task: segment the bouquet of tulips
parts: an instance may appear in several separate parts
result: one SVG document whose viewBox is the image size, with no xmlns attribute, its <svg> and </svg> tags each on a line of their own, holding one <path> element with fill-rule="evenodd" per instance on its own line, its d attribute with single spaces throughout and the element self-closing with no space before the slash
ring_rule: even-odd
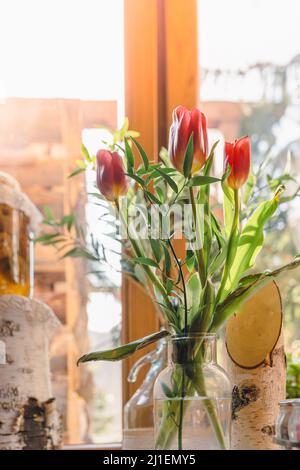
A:
<svg viewBox="0 0 300 470">
<path fill-rule="evenodd" d="M 271 199 L 259 203 L 247 219 L 241 223 L 241 192 L 245 185 L 247 191 L 252 189 L 247 184 L 250 168 L 251 153 L 249 137 L 243 137 L 224 146 L 224 171 L 220 179 L 212 175 L 217 141 L 209 149 L 206 116 L 197 109 L 190 111 L 179 105 L 173 112 L 173 122 L 170 129 L 168 151 L 163 150 L 158 161 L 151 161 L 135 136 L 124 128 L 106 149 L 100 149 L 94 159 L 86 153 L 86 165 L 95 165 L 97 176 L 98 197 L 108 201 L 118 221 L 119 233 L 124 245 L 123 255 L 127 269 L 133 279 L 146 288 L 156 305 L 164 329 L 146 337 L 108 351 L 98 351 L 87 354 L 79 359 L 79 363 L 101 360 L 120 360 L 167 335 L 189 336 L 194 334 L 216 332 L 222 328 L 229 317 L 236 312 L 247 299 L 271 280 L 283 273 L 300 265 L 300 258 L 296 258 L 291 262 L 273 271 L 250 272 L 263 245 L 265 226 L 278 209 L 284 187 L 279 185 Z M 166 414 L 162 427 L 162 432 L 158 434 L 156 446 L 165 449 L 176 431 L 173 417 L 184 412 L 176 402 L 171 414 Z M 205 397 L 205 389 L 200 370 L 191 368 L 185 371 L 185 389 L 192 386 Z M 222 434 L 213 405 L 208 403 L 208 411 L 222 448 Z M 223 196 L 223 213 L 219 210 L 215 212 L 216 198 L 220 191 Z M 195 354 L 201 355 L 201 344 L 194 341 Z M 173 381 L 177 385 L 184 378 L 177 376 Z"/>
</svg>

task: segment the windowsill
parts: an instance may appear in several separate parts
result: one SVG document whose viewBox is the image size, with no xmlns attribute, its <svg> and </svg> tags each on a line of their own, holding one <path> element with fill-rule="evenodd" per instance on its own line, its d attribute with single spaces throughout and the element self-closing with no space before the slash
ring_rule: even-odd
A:
<svg viewBox="0 0 300 470">
<path fill-rule="evenodd" d="M 63 450 L 86 450 L 90 451 L 105 450 L 122 450 L 122 443 L 109 443 L 105 444 L 87 444 L 67 445 L 63 446 Z"/>
</svg>

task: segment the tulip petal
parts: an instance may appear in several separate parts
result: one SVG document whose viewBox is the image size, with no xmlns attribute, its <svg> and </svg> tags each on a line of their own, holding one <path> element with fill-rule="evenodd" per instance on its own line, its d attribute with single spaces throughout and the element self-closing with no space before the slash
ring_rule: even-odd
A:
<svg viewBox="0 0 300 470">
<path fill-rule="evenodd" d="M 127 193 L 129 185 L 129 181 L 125 174 L 122 158 L 117 152 L 113 152 L 106 150 L 99 150 L 96 155 L 97 163 L 97 185 L 100 192 L 107 200 L 112 201 L 116 200 L 118 197 Z"/>
<path fill-rule="evenodd" d="M 247 180 L 249 175 L 250 167 L 250 142 L 249 137 L 245 136 L 237 140 L 233 143 L 225 142 L 224 157 L 225 168 L 230 164 L 231 170 L 227 180 L 229 186 L 233 189 L 239 189 Z"/>
<path fill-rule="evenodd" d="M 185 154 L 191 134 L 193 133 L 193 148 L 194 146 L 193 156 L 192 173 L 198 171 L 204 164 L 207 157 L 208 151 L 207 126 L 205 115 L 197 109 L 190 111 L 183 106 L 179 106 L 173 110 L 173 121 L 170 129 L 169 140 L 169 157 L 173 165 L 181 172 L 183 172 Z"/>
</svg>

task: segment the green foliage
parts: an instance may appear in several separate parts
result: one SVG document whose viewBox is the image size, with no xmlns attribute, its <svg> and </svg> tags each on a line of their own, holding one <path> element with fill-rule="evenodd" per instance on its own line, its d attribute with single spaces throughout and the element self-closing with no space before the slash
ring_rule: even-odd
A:
<svg viewBox="0 0 300 470">
<path fill-rule="evenodd" d="M 131 139 L 134 143 L 138 150 L 144 164 L 144 168 L 146 172 L 147 171 L 149 167 L 149 162 L 148 157 L 146 153 L 143 148 L 137 140 L 132 137 L 131 138 Z"/>
<path fill-rule="evenodd" d="M 264 228 L 266 224 L 275 212 L 279 204 L 279 198 L 283 188 L 279 188 L 276 192 L 273 198 L 269 201 L 262 202 L 249 218 L 236 242 L 237 246 L 233 263 L 230 268 L 228 278 L 225 287 L 225 295 L 232 291 L 237 286 L 239 281 L 246 271 L 248 271 L 254 264 L 257 256 L 263 246 L 264 236 Z"/>
<path fill-rule="evenodd" d="M 121 240 L 123 271 L 143 286 L 155 302 L 166 329 L 177 334 L 185 334 L 189 332 L 201 332 L 218 331 L 226 321 L 244 302 L 267 282 L 299 266 L 299 258 L 277 269 L 249 275 L 263 246 L 266 230 L 283 203 L 288 201 L 282 197 L 282 183 L 295 180 L 287 171 L 273 177 L 266 176 L 267 195 L 275 190 L 275 196 L 266 198 L 257 197 L 257 185 L 261 178 L 262 166 L 251 174 L 244 191 L 241 208 L 239 193 L 228 187 L 227 180 L 231 168 L 227 168 L 221 179 L 210 175 L 217 141 L 213 146 L 204 166 L 198 173 L 191 175 L 193 160 L 193 134 L 189 139 L 183 163 L 183 174 L 173 167 L 165 149 L 161 150 L 159 162 L 151 161 L 134 134 L 130 132 L 127 120 L 121 129 L 112 134 L 112 142 L 108 147 L 122 152 L 127 163 L 127 177 L 131 179 L 131 186 L 128 192 L 126 208 L 117 203 L 115 209 L 97 192 L 89 194 L 95 204 L 109 209 L 102 217 L 113 227 L 124 227 L 127 240 Z M 178 256 L 174 238 L 176 230 L 174 219 L 170 219 L 170 234 L 164 239 L 158 226 L 158 238 L 135 239 L 127 227 L 130 211 L 141 204 L 146 208 L 140 225 L 152 226 L 153 205 L 158 205 L 161 209 L 168 208 L 166 215 L 159 214 L 159 225 L 177 203 L 181 208 L 190 203 L 192 210 L 192 224 L 198 239 L 205 241 L 193 251 L 189 247 Z M 65 215 L 58 221 L 49 208 L 45 208 L 45 232 L 36 240 L 45 245 L 53 245 L 63 257 L 84 257 L 91 263 L 107 263 L 106 251 L 93 237 L 88 244 L 84 230 L 77 222 L 74 214 Z M 161 337 L 154 335 L 110 351 L 91 353 L 81 358 L 80 362 L 95 360 L 119 360 Z M 223 218 L 212 206 L 210 190 L 212 184 L 221 185 L 223 192 Z M 89 155 L 88 150 L 82 146 L 83 161 L 79 162 L 77 171 L 95 167 L 95 158 Z M 203 204 L 204 220 L 200 215 L 198 204 Z M 138 166 L 134 156 L 140 156 Z M 263 269 L 271 267 L 267 263 Z"/>
<path fill-rule="evenodd" d="M 192 177 L 189 181 L 187 185 L 189 187 L 199 187 L 204 185 L 208 185 L 213 183 L 220 182 L 221 180 L 221 179 L 213 177 L 208 176 L 198 175 L 199 176 Z"/>
<path fill-rule="evenodd" d="M 144 348 L 152 343 L 157 341 L 169 335 L 169 333 L 165 330 L 147 336 L 143 338 L 119 347 L 110 350 L 104 351 L 98 351 L 87 354 L 78 359 L 78 364 L 81 363 L 93 361 L 99 361 L 103 360 L 108 361 L 116 361 L 121 360 L 131 355 L 135 352 L 139 350 Z"/>
<path fill-rule="evenodd" d="M 192 132 L 189 139 L 185 154 L 183 166 L 183 172 L 185 177 L 189 177 L 191 172 L 193 161 L 194 146 L 193 145 L 193 132 Z"/>
<path fill-rule="evenodd" d="M 300 354 L 298 354 L 298 357 L 294 357 L 291 353 L 287 355 L 287 379 L 286 384 L 287 398 L 291 399 L 296 398 L 300 398 Z"/>
</svg>

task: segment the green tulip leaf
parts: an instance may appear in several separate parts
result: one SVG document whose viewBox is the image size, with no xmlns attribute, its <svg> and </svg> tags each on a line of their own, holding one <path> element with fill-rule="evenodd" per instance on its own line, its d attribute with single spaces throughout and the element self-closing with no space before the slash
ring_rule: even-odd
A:
<svg viewBox="0 0 300 470">
<path fill-rule="evenodd" d="M 245 301 L 249 299 L 254 294 L 269 282 L 276 279 L 287 272 L 295 269 L 300 266 L 300 255 L 291 262 L 272 271 L 267 271 L 247 276 L 246 276 L 240 280 L 239 287 L 226 297 L 224 301 L 217 305 L 212 325 L 209 331 L 216 332 L 221 328 L 231 315 L 238 311 Z"/>
<path fill-rule="evenodd" d="M 135 352 L 165 337 L 170 335 L 169 331 L 163 330 L 162 331 L 154 333 L 145 337 L 132 342 L 122 346 L 110 350 L 102 351 L 97 351 L 86 354 L 79 358 L 76 364 L 94 361 L 118 361 L 127 358 Z"/>
<path fill-rule="evenodd" d="M 195 272 L 195 273 L 191 275 L 187 283 L 186 282 L 187 303 L 189 314 L 192 318 L 198 310 L 200 305 L 201 295 L 201 284 L 200 277 L 198 272 Z"/>
<path fill-rule="evenodd" d="M 192 132 L 189 139 L 185 153 L 184 161 L 183 166 L 183 172 L 185 177 L 189 177 L 191 172 L 194 154 L 193 136 L 193 132 Z"/>
<path fill-rule="evenodd" d="M 236 253 L 232 264 L 229 273 L 225 287 L 224 296 L 236 288 L 241 277 L 247 271 L 254 265 L 256 258 L 262 248 L 264 239 L 264 229 L 265 225 L 273 215 L 278 207 L 280 195 L 285 188 L 281 186 L 276 192 L 274 196 L 271 200 L 265 201 L 260 204 L 248 220 L 241 233 L 238 239 Z"/>
<path fill-rule="evenodd" d="M 230 234 L 232 225 L 234 210 L 234 191 L 229 187 L 227 183 L 227 179 L 230 173 L 231 169 L 231 168 L 228 164 L 228 166 L 222 178 L 222 189 L 224 194 L 223 203 L 224 223 L 225 229 L 225 233 L 228 239 Z"/>
</svg>

